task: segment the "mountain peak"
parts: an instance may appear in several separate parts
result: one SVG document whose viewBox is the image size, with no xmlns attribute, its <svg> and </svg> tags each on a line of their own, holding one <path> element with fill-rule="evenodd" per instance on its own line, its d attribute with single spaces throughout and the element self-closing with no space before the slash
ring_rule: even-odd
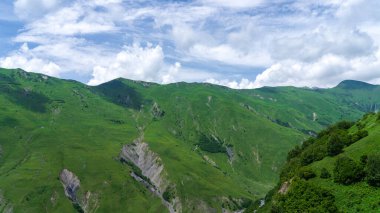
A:
<svg viewBox="0 0 380 213">
<path fill-rule="evenodd" d="M 349 89 L 371 89 L 377 86 L 365 82 L 354 80 L 344 80 L 336 86 L 336 88 Z"/>
</svg>

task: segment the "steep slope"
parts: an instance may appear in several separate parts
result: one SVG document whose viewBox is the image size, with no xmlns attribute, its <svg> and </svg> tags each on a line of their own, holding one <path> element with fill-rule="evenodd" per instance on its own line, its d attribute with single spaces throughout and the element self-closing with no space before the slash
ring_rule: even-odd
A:
<svg viewBox="0 0 380 213">
<path fill-rule="evenodd" d="M 353 125 L 346 122 L 341 122 L 320 133 L 317 139 L 307 140 L 301 148 L 296 148 L 289 152 L 288 161 L 281 174 L 281 180 L 279 184 L 267 197 L 267 203 L 263 208 L 254 207 L 251 209 L 257 208 L 261 212 L 367 212 L 378 212 L 380 208 L 380 194 L 379 190 L 380 182 L 380 114 L 368 114 Z"/>
<path fill-rule="evenodd" d="M 74 81 L 62 80 L 38 74 L 28 73 L 21 70 L 10 70 L 0 69 L 0 186 L 2 201 L 0 208 L 13 208 L 16 213 L 26 209 L 31 212 L 109 211 L 118 212 L 168 212 L 167 204 L 179 200 L 182 212 L 207 212 L 242 209 L 274 187 L 288 151 L 311 134 L 342 118 L 352 120 L 358 118 L 368 109 L 356 106 L 353 100 L 361 106 L 380 103 L 376 95 L 378 87 L 373 90 L 361 89 L 349 98 L 342 99 L 341 93 L 352 93 L 342 88 L 319 90 L 287 87 L 281 88 L 266 88 L 255 90 L 235 90 L 213 85 L 180 83 L 165 85 L 119 79 L 94 87 L 90 87 Z M 63 171 L 69 171 L 81 184 L 75 187 L 75 199 L 66 196 L 69 183 L 60 177 Z M 150 171 L 150 166 L 162 169 L 165 185 L 160 186 Z M 136 151 L 131 147 L 138 139 L 145 145 Z M 139 158 L 120 158 L 122 152 L 134 156 L 138 153 Z M 162 188 L 159 193 L 152 192 L 151 187 Z M 359 98 L 364 94 L 372 99 Z M 135 161 L 140 158 L 143 162 Z"/>
</svg>

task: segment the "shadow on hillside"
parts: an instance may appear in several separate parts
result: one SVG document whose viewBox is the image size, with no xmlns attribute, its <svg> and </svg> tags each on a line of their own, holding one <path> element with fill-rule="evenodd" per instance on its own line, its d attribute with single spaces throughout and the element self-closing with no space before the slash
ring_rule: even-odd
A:
<svg viewBox="0 0 380 213">
<path fill-rule="evenodd" d="M 143 100 L 142 95 L 138 93 L 135 89 L 129 86 L 118 80 L 114 80 L 103 84 L 102 84 L 96 87 L 94 87 L 94 92 L 95 91 L 102 94 L 105 99 L 118 105 L 128 108 L 130 108 L 138 110 L 140 109 L 142 104 L 143 104 Z"/>
<path fill-rule="evenodd" d="M 47 111 L 46 104 L 50 102 L 50 99 L 44 95 L 34 91 L 26 89 L 22 89 L 9 84 L 2 84 L 4 85 L 0 85 L 0 94 L 3 95 L 9 100 L 15 104 L 21 106 L 26 109 L 31 111 L 40 113 L 44 113 Z"/>
</svg>

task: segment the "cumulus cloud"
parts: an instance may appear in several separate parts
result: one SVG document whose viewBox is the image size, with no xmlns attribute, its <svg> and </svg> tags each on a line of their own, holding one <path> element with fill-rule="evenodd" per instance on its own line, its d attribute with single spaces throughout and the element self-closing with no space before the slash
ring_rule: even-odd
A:
<svg viewBox="0 0 380 213">
<path fill-rule="evenodd" d="M 28 46 L 25 42 L 19 50 L 15 52 L 9 56 L 1 58 L 0 59 L 0 67 L 9 68 L 21 68 L 25 70 L 34 72 L 41 73 L 52 76 L 59 77 L 59 76 L 61 69 L 57 64 L 51 61 L 39 58 L 35 56 L 34 56 L 32 52 L 31 53 Z"/>
<path fill-rule="evenodd" d="M 92 75 L 93 77 L 88 84 L 93 85 L 97 85 L 119 77 L 136 80 L 142 80 L 154 82 L 167 83 L 173 82 L 175 77 L 178 73 L 181 66 L 180 63 L 176 63 L 172 66 L 167 66 L 164 61 L 164 54 L 160 45 L 154 46 L 150 44 L 143 48 L 140 44 L 134 44 L 130 46 L 125 46 L 123 51 L 119 52 L 112 63 L 108 66 L 98 66 L 94 67 Z"/>
</svg>

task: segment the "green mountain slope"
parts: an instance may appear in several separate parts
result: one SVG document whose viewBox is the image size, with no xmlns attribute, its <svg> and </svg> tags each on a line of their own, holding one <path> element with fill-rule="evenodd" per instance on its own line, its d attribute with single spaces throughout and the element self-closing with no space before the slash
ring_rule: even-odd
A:
<svg viewBox="0 0 380 213">
<path fill-rule="evenodd" d="M 379 87 L 348 88 L 339 86 L 332 89 L 310 89 L 286 87 L 251 90 L 234 90 L 214 85 L 180 83 L 165 85 L 119 79 L 94 87 L 90 87 L 74 81 L 62 80 L 38 74 L 28 73 L 21 70 L 0 69 L 0 191 L 0 210 L 12 209 L 16 212 L 73 212 L 77 211 L 94 212 L 166 212 L 172 208 L 186 212 L 205 212 L 242 209 L 274 187 L 288 151 L 311 134 L 340 119 L 355 120 L 366 112 L 375 109 L 380 104 Z"/>
<path fill-rule="evenodd" d="M 316 139 L 306 141 L 301 148 L 296 148 L 289 152 L 288 161 L 281 174 L 281 179 L 279 184 L 267 197 L 267 203 L 264 207 L 257 209 L 261 212 L 378 212 L 380 208 L 380 194 L 379 190 L 380 182 L 380 113 L 376 114 L 368 114 L 353 125 L 348 123 L 340 123 L 320 133 Z M 312 160 L 305 162 L 307 158 Z M 345 128 L 342 124 L 346 124 Z"/>
</svg>

